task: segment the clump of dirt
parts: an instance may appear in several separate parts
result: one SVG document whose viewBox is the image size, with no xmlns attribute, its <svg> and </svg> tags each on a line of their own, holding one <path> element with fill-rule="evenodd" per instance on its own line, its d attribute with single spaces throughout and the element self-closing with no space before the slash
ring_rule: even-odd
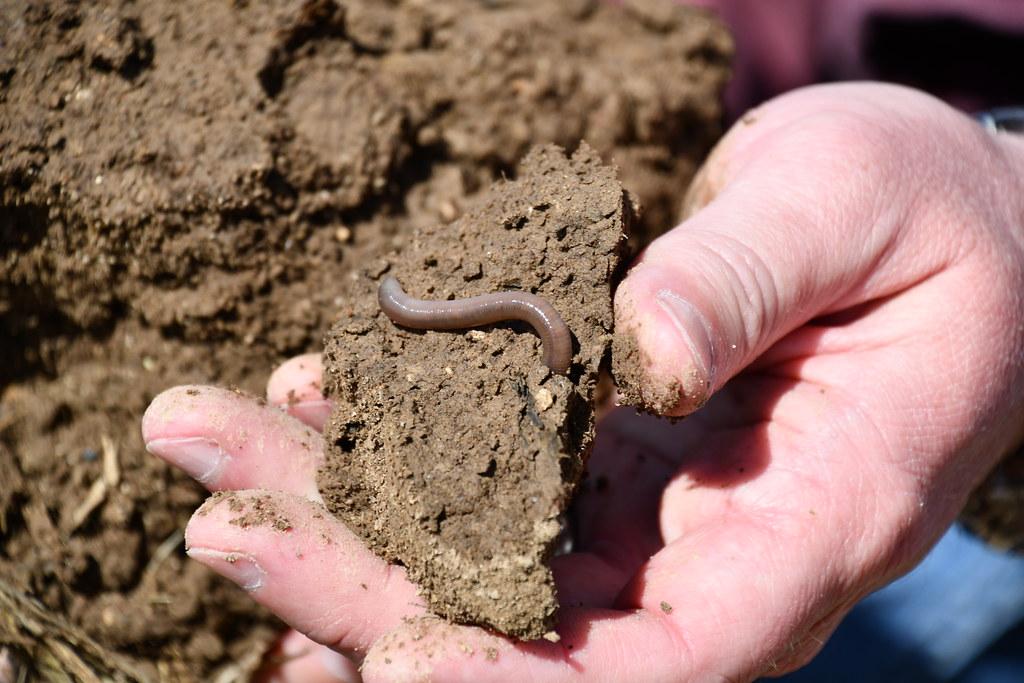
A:
<svg viewBox="0 0 1024 683">
<path fill-rule="evenodd" d="M 560 531 L 559 520 L 580 477 L 593 435 L 593 399 L 600 366 L 610 348 L 612 329 L 612 283 L 621 263 L 634 208 L 615 176 L 585 144 L 569 159 L 559 147 L 540 147 L 525 157 L 516 180 L 496 182 L 455 223 L 416 230 L 403 248 L 356 275 L 348 295 L 352 308 L 329 333 L 325 347 L 325 388 L 336 404 L 325 434 L 330 449 L 318 483 L 328 507 L 385 559 L 402 562 L 433 610 L 455 621 L 483 624 L 520 638 L 538 638 L 551 629 L 557 604 L 548 561 Z M 393 274 L 411 296 L 443 300 L 511 289 L 542 295 L 559 311 L 573 333 L 576 349 L 569 376 L 556 375 L 543 365 L 540 340 L 522 324 L 510 323 L 462 332 L 419 331 L 399 328 L 379 310 L 374 296 L 383 273 Z"/>
<path fill-rule="evenodd" d="M 684 394 L 682 384 L 674 378 L 654 378 L 646 370 L 650 365 L 650 361 L 638 344 L 635 330 L 624 330 L 619 328 L 613 337 L 612 370 L 618 392 L 619 404 L 633 406 L 640 410 L 656 415 L 664 415 L 680 406 L 681 398 Z M 689 406 L 694 409 L 700 406 Z"/>
<path fill-rule="evenodd" d="M 316 347 L 329 322 L 347 309 L 346 278 L 409 239 L 415 229 L 458 219 L 481 189 L 511 170 L 532 144 L 553 141 L 573 150 L 585 137 L 605 160 L 617 163 L 623 183 L 647 208 L 638 233 L 647 236 L 670 226 L 678 197 L 719 132 L 720 96 L 731 48 L 725 32 L 708 15 L 655 0 L 546 2 L 322 0 L 220 3 L 147 0 L 35 0 L 0 4 L 0 355 L 0 451 L 5 475 L 0 483 L 0 581 L 34 600 L 102 648 L 134 658 L 154 680 L 202 680 L 237 675 L 242 653 L 258 653 L 279 625 L 231 586 L 185 560 L 177 535 L 204 493 L 190 481 L 143 453 L 137 424 L 151 397 L 173 383 L 217 382 L 260 393 L 273 362 Z M 103 452 L 109 442 L 117 451 L 118 483 L 105 479 Z M 7 634 L 0 623 L 0 642 L 24 643 Z"/>
</svg>

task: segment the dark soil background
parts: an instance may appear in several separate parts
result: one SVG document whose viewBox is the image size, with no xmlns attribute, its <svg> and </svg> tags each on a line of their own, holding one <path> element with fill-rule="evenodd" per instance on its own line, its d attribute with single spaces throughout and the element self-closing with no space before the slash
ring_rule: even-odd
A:
<svg viewBox="0 0 1024 683">
<path fill-rule="evenodd" d="M 183 525 L 206 494 L 188 479 L 145 454 L 137 425 L 148 401 L 163 388 L 186 382 L 214 382 L 260 393 L 273 365 L 295 353 L 317 349 L 326 329 L 347 310 L 345 278 L 404 245 L 410 235 L 457 221 L 476 194 L 513 170 L 533 143 L 555 142 L 572 152 L 584 139 L 619 170 L 619 179 L 645 209 L 635 232 L 640 242 L 669 226 L 689 178 L 719 133 L 721 91 L 732 45 L 721 27 L 704 14 L 653 0 L 607 5 L 587 0 L 322 1 L 292 2 L 109 0 L 87 3 L 0 0 L 0 615 L 0 640 L 42 669 L 103 672 L 146 680 L 246 680 L 280 625 L 239 591 L 183 557 Z"/>
</svg>

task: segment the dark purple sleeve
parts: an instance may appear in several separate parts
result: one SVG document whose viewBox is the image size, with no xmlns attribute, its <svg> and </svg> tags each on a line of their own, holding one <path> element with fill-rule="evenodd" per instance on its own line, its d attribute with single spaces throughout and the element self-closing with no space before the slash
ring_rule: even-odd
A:
<svg viewBox="0 0 1024 683">
<path fill-rule="evenodd" d="M 1024 102 L 1024 84 L 1019 65 L 1024 64 L 1024 3 L 1020 0 L 766 0 L 691 0 L 691 4 L 708 7 L 718 12 L 737 38 L 736 74 L 726 98 L 733 115 L 773 95 L 814 82 L 859 79 L 875 79 L 908 84 L 931 92 L 962 108 L 973 109 Z"/>
</svg>

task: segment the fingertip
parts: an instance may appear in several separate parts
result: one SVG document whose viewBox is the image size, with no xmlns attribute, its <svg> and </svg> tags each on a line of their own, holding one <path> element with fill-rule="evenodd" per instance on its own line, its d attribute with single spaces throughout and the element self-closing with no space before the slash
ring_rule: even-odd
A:
<svg viewBox="0 0 1024 683">
<path fill-rule="evenodd" d="M 156 396 L 146 408 L 141 421 L 141 429 L 144 443 L 161 437 L 167 426 L 183 414 L 193 411 L 209 388 L 201 385 L 181 385 L 167 389 Z"/>
<path fill-rule="evenodd" d="M 194 512 L 185 526 L 184 539 L 186 551 L 194 547 L 203 547 L 207 545 L 206 539 L 217 539 L 220 529 L 227 523 L 226 510 L 221 509 L 221 504 L 226 502 L 227 497 L 239 495 L 245 492 L 215 492 L 204 501 Z"/>
<path fill-rule="evenodd" d="M 279 406 L 289 414 L 316 430 L 321 431 L 331 413 L 333 406 L 331 402 L 324 398 L 322 390 L 322 358 L 320 353 L 312 353 L 291 358 L 274 371 L 268 381 L 267 390 L 267 400 L 272 404 Z"/>
<path fill-rule="evenodd" d="M 294 357 L 286 361 L 271 374 L 267 384 L 267 400 L 273 404 L 287 407 L 299 403 L 324 400 L 322 389 L 322 358 L 320 353 L 310 353 Z"/>
<path fill-rule="evenodd" d="M 616 336 L 613 349 L 613 370 L 624 402 L 660 415 L 677 416 L 689 414 L 704 405 L 711 393 L 715 364 L 710 325 L 700 310 L 673 289 L 672 275 L 658 265 L 640 264 L 629 273 L 616 294 Z"/>
<path fill-rule="evenodd" d="M 267 573 L 253 556 L 241 552 L 216 550 L 202 547 L 189 547 L 186 551 L 187 556 L 235 583 L 246 592 L 252 594 L 257 592 L 267 583 Z"/>
<path fill-rule="evenodd" d="M 321 437 L 309 427 L 262 400 L 236 391 L 214 387 L 182 386 L 165 391 L 154 400 L 143 417 L 142 432 L 147 451 L 184 471 L 211 490 L 260 488 L 288 491 L 317 501 L 316 472 L 323 457 Z"/>
<path fill-rule="evenodd" d="M 307 506 L 300 504 L 291 496 L 268 491 L 249 490 L 217 493 L 209 497 L 193 514 L 185 528 L 186 555 L 237 584 L 247 592 L 254 594 L 269 586 L 271 599 L 280 591 L 281 575 L 293 571 L 292 566 L 317 545 L 315 537 L 310 533 L 312 513 Z M 253 596 L 264 602 L 268 596 L 261 594 Z"/>
<path fill-rule="evenodd" d="M 204 548 L 224 552 L 242 552 L 262 557 L 268 550 L 279 551 L 285 538 L 294 530 L 300 530 L 298 542 L 307 543 L 310 528 L 320 529 L 326 516 L 319 505 L 291 494 L 267 490 L 238 490 L 217 492 L 208 497 L 193 514 L 185 528 L 185 544 L 187 549 Z M 288 543 L 294 543 L 296 539 L 289 537 Z"/>
<path fill-rule="evenodd" d="M 295 495 L 263 490 L 245 490 L 211 496 L 191 517 L 184 534 L 189 556 L 250 591 L 255 599 L 278 615 L 285 622 L 313 639 L 344 651 L 365 651 L 382 633 L 402 623 L 403 618 L 422 613 L 423 607 L 415 588 L 400 568 L 391 567 L 370 551 L 356 535 L 322 505 Z M 336 617 L 324 620 L 325 613 Z"/>
</svg>

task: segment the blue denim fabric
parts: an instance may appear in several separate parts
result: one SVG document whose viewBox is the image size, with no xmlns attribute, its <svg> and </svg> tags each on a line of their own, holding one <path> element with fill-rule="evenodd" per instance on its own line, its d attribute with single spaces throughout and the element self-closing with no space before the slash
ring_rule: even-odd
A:
<svg viewBox="0 0 1024 683">
<path fill-rule="evenodd" d="M 803 669 L 778 679 L 787 683 L 1024 683 L 1024 556 L 995 551 L 957 525 L 951 528 L 919 566 L 909 574 L 866 598 L 850 613 L 816 659 Z"/>
</svg>

